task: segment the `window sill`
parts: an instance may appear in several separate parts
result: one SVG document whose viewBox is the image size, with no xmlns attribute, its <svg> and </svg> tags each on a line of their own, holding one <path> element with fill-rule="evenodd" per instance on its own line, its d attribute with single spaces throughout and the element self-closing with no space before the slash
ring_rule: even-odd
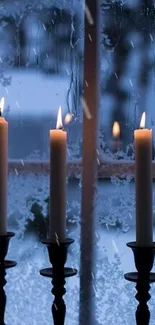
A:
<svg viewBox="0 0 155 325">
<path fill-rule="evenodd" d="M 105 161 L 107 162 L 100 161 L 100 165 L 97 166 L 98 172 L 98 178 L 109 178 L 113 176 L 124 177 L 128 176 L 129 175 L 134 175 L 134 161 L 126 161 L 122 160 L 124 161 Z M 28 173 L 41 174 L 43 173 L 48 175 L 49 173 L 49 162 L 33 161 L 28 161 L 12 160 L 10 161 L 9 162 L 9 173 L 13 174 L 24 174 Z M 67 176 L 69 177 L 76 178 L 80 178 L 81 175 L 82 165 L 80 160 L 75 160 L 67 163 Z M 153 162 L 153 178 L 155 178 L 155 162 Z"/>
</svg>

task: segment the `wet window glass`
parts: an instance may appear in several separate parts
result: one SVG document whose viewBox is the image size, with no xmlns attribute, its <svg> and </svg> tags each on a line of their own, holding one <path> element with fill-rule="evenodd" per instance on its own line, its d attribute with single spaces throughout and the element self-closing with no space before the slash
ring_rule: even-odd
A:
<svg viewBox="0 0 155 325">
<path fill-rule="evenodd" d="M 65 324 L 76 325 L 136 324 L 135 315 L 137 304 L 135 297 L 135 285 L 124 280 L 124 273 L 135 271 L 134 256 L 125 243 L 136 240 L 135 221 L 135 198 L 134 161 L 135 157 L 134 142 L 134 130 L 140 128 L 141 113 L 146 112 L 146 127 L 152 130 L 153 139 L 151 151 L 154 160 L 154 126 L 155 112 L 154 108 L 155 48 L 155 12 L 154 1 L 136 0 L 101 0 L 98 15 L 100 22 L 99 35 L 99 45 L 101 54 L 100 67 L 100 98 L 98 135 L 96 153 L 97 176 L 95 186 L 94 219 L 81 217 L 82 189 L 83 121 L 83 116 L 90 108 L 85 106 L 84 89 L 87 85 L 87 80 L 84 80 L 84 67 L 94 68 L 85 61 L 85 54 L 87 50 L 84 46 L 86 32 L 84 23 L 85 15 L 91 26 L 93 22 L 89 8 L 89 1 L 85 4 L 83 0 L 65 0 L 59 1 L 27 0 L 23 2 L 18 0 L 0 1 L 0 97 L 4 97 L 5 101 L 3 115 L 8 122 L 8 156 L 9 160 L 7 230 L 16 233 L 10 240 L 7 259 L 16 261 L 18 265 L 7 270 L 5 290 L 7 297 L 5 312 L 5 324 L 42 325 L 54 324 L 51 309 L 53 300 L 51 279 L 40 275 L 40 270 L 51 267 L 47 247 L 41 241 L 47 237 L 49 222 L 49 199 L 50 187 L 49 168 L 50 148 L 49 130 L 56 128 L 58 108 L 62 108 L 63 131 L 67 131 L 66 226 L 66 237 L 75 240 L 68 248 L 66 273 L 68 277 L 65 284 L 66 294 L 61 286 L 66 306 Z M 151 312 L 150 325 L 153 325 L 154 311 L 154 286 L 152 283 L 149 307 Z M 0 306 L 5 307 L 5 296 L 2 289 L 0 293 L 3 302 Z M 58 304 L 54 302 L 55 313 L 59 312 Z M 3 318 L 4 308 L 0 308 L 0 319 Z M 4 271 L 0 269 L 0 277 L 4 277 Z M 89 189 L 87 203 L 90 204 Z M 6 262 L 7 268 L 12 265 Z M 75 270 L 79 271 L 72 277 Z M 153 219 L 155 209 L 153 204 Z M 90 241 L 90 247 L 86 244 Z"/>
</svg>

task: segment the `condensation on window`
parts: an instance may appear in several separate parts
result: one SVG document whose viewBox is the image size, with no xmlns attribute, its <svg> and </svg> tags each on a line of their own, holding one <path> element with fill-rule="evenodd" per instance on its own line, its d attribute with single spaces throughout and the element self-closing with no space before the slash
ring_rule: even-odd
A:
<svg viewBox="0 0 155 325">
<path fill-rule="evenodd" d="M 102 54 L 101 59 L 101 119 L 102 123 L 100 126 L 100 149 L 103 154 L 107 153 L 110 158 L 119 159 L 134 159 L 134 150 L 133 146 L 134 138 L 134 132 L 135 128 L 139 128 L 141 115 L 145 110 L 146 114 L 146 126 L 153 129 L 153 139 L 154 137 L 154 127 L 155 113 L 154 108 L 155 86 L 155 44 L 154 1 L 149 2 L 136 0 L 136 1 L 129 0 L 119 1 L 105 1 L 101 1 L 101 50 Z M 120 125 L 120 134 L 117 139 L 113 136 L 112 127 L 116 120 Z M 154 142 L 153 144 L 153 160 L 154 158 Z"/>
<path fill-rule="evenodd" d="M 9 159 L 39 160 L 47 160 L 49 151 L 49 129 L 55 128 L 57 112 L 60 105 L 62 106 L 63 122 L 67 113 L 71 114 L 72 118 L 70 125 L 64 125 L 68 132 L 68 147 L 67 154 L 69 160 L 74 156 L 81 157 L 82 118 L 80 98 L 82 91 L 83 49 L 83 23 L 84 5 L 82 1 L 34 1 L 8 1 L 0 4 L 0 96 L 5 96 L 5 109 L 4 114 L 9 122 Z"/>
</svg>

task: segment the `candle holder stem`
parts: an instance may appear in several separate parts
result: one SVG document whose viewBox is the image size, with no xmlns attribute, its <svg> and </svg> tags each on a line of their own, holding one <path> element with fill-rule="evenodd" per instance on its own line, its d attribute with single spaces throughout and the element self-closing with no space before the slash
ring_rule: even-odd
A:
<svg viewBox="0 0 155 325">
<path fill-rule="evenodd" d="M 4 264 L 2 265 L 0 265 L 0 323 L 1 325 L 5 325 L 4 321 L 4 317 L 6 304 L 6 296 L 5 292 L 4 287 L 7 282 L 6 283 L 5 277 L 6 273 Z"/>
<path fill-rule="evenodd" d="M 54 296 L 54 299 L 52 307 L 52 311 L 54 322 L 55 325 L 57 325 L 64 324 L 66 311 L 66 306 L 64 301 L 63 296 L 66 292 L 66 290 L 64 287 L 64 286 L 66 282 L 64 279 L 64 275 L 60 276 L 53 274 L 53 278 L 52 283 L 53 287 L 52 291 L 51 291 Z"/>
<path fill-rule="evenodd" d="M 6 296 L 4 288 L 7 282 L 5 278 L 6 274 L 6 269 L 12 268 L 12 267 L 16 266 L 16 262 L 12 261 L 5 260 L 6 255 L 7 255 L 9 244 L 10 239 L 15 235 L 13 232 L 7 232 L 7 234 L 5 235 L 0 235 L 0 325 L 5 325 L 4 319 L 6 303 Z"/>
<path fill-rule="evenodd" d="M 137 292 L 135 296 L 136 299 L 139 303 L 135 314 L 136 318 L 136 321 L 137 325 L 149 325 L 150 317 L 150 312 L 147 303 L 150 300 L 151 296 L 149 292 L 150 288 L 150 283 L 151 283 L 155 282 L 155 273 L 151 273 L 151 270 L 153 266 L 155 251 L 155 243 L 151 244 L 153 245 L 149 247 L 141 247 L 137 246 L 136 242 L 129 242 L 131 243 L 127 243 L 127 246 L 131 248 L 133 252 L 134 256 L 135 265 L 138 272 L 134 272 L 126 273 L 124 276 L 126 280 L 137 283 L 136 284 L 136 288 Z"/>
<path fill-rule="evenodd" d="M 149 275 L 147 278 L 141 277 L 138 278 L 136 286 L 137 293 L 135 297 L 139 304 L 137 308 L 136 314 L 136 318 L 137 324 L 141 324 L 142 320 L 144 325 L 148 325 L 150 320 L 150 312 L 147 303 L 150 300 L 151 296 L 149 293 L 150 287 L 150 282 Z"/>
<path fill-rule="evenodd" d="M 66 262 L 67 258 L 67 252 L 69 245 L 75 241 L 72 239 L 68 239 L 68 238 L 62 243 L 51 243 L 50 240 L 45 240 L 41 242 L 46 245 L 48 249 L 49 257 L 49 259 L 53 267 L 51 268 L 42 269 L 40 272 L 41 275 L 47 277 L 52 278 L 52 283 L 53 287 L 51 292 L 54 296 L 54 300 L 52 306 L 52 311 L 54 323 L 54 325 L 64 325 L 65 319 L 66 310 L 66 306 L 63 297 L 65 295 L 66 291 L 65 287 L 64 287 L 66 282 L 65 279 L 67 277 L 71 277 L 77 274 L 77 270 L 75 269 L 69 268 L 64 266 Z"/>
</svg>

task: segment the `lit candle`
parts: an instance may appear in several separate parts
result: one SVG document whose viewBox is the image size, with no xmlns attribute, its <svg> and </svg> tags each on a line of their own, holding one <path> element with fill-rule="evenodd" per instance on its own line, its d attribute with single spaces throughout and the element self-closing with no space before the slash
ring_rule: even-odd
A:
<svg viewBox="0 0 155 325">
<path fill-rule="evenodd" d="M 118 122 L 116 120 L 113 125 L 112 132 L 113 136 L 112 147 L 113 151 L 117 151 L 119 150 L 121 146 L 120 135 L 120 126 Z"/>
<path fill-rule="evenodd" d="M 145 113 L 143 113 L 141 121 L 139 130 L 135 130 L 134 134 L 135 144 L 135 170 L 136 192 L 136 239 L 137 245 L 142 246 L 148 246 L 152 244 L 153 236 L 152 213 L 152 130 L 145 129 Z"/>
<path fill-rule="evenodd" d="M 6 226 L 7 220 L 7 187 L 8 167 L 8 123 L 2 115 L 3 110 L 4 106 L 4 97 L 3 97 L 0 102 L 0 235 L 2 235 L 6 234 L 7 228 L 7 224 Z"/>
<path fill-rule="evenodd" d="M 50 130 L 50 207 L 49 230 L 49 236 L 52 241 L 58 241 L 62 242 L 65 240 L 66 222 L 66 140 L 67 136 L 66 132 L 62 130 L 62 118 L 61 107 L 59 107 L 57 122 L 56 129 L 54 130 Z"/>
<path fill-rule="evenodd" d="M 120 133 L 120 126 L 118 122 L 116 120 L 113 125 L 113 136 L 115 139 L 119 139 Z"/>
</svg>

